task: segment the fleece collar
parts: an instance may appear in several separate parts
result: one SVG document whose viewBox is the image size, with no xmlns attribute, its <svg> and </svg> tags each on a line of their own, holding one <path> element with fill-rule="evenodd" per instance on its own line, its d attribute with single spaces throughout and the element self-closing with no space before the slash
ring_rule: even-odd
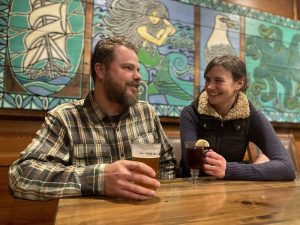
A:
<svg viewBox="0 0 300 225">
<path fill-rule="evenodd" d="M 223 117 L 217 113 L 213 107 L 208 103 L 208 98 L 207 93 L 205 90 L 200 96 L 198 102 L 198 106 L 197 110 L 199 114 L 202 114 L 211 116 L 219 118 L 223 120 L 244 119 L 249 117 L 250 115 L 250 111 L 249 102 L 245 94 L 241 92 L 238 94 L 237 99 L 234 105 L 224 117 Z"/>
</svg>

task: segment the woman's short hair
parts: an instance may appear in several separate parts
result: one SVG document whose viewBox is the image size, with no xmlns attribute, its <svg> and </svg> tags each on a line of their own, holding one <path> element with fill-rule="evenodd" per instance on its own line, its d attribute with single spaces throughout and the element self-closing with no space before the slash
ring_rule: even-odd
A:
<svg viewBox="0 0 300 225">
<path fill-rule="evenodd" d="M 233 80 L 236 81 L 241 80 L 239 79 L 244 79 L 244 84 L 242 88 L 241 87 L 241 91 L 246 92 L 246 91 L 248 87 L 248 79 L 246 67 L 245 63 L 238 57 L 237 56 L 229 55 L 221 55 L 223 56 L 219 56 L 215 57 L 212 61 L 210 61 L 206 68 L 204 74 L 205 78 L 207 74 L 213 67 L 218 66 L 224 68 L 232 73 Z"/>
</svg>

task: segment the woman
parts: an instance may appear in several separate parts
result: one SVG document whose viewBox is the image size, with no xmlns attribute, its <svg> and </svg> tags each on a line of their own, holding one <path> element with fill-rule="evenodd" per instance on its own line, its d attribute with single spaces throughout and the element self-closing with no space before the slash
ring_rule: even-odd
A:
<svg viewBox="0 0 300 225">
<path fill-rule="evenodd" d="M 210 144 L 211 150 L 206 153 L 205 156 L 203 169 L 206 174 L 222 179 L 247 180 L 291 180 L 295 179 L 295 171 L 293 163 L 288 153 L 284 148 L 277 136 L 272 126 L 261 112 L 257 111 L 249 101 L 244 93 L 247 89 L 247 73 L 245 64 L 236 56 L 225 55 L 213 59 L 208 65 L 204 73 L 205 83 L 204 91 L 200 95 L 193 103 L 182 110 L 180 121 L 180 126 L 182 149 L 182 157 L 181 164 L 183 176 L 189 176 L 189 171 L 186 160 L 186 152 L 184 148 L 184 142 L 188 140 L 206 139 Z M 253 164 L 248 164 L 243 162 L 244 155 L 249 142 L 253 142 L 264 152 L 257 158 Z"/>
</svg>

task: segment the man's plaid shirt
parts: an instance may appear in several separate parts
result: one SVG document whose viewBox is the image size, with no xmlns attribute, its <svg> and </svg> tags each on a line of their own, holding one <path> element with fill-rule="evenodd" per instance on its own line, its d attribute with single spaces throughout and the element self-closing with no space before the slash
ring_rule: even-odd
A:
<svg viewBox="0 0 300 225">
<path fill-rule="evenodd" d="M 73 103 L 67 103 L 59 106 L 47 114 L 43 125 L 32 142 L 21 154 L 21 158 L 11 165 L 9 173 L 10 179 L 9 184 L 16 197 L 38 200 L 42 200 L 63 197 L 85 195 L 89 194 L 102 195 L 104 187 L 103 182 L 104 165 L 122 159 L 131 159 L 130 142 L 151 143 L 158 142 L 162 144 L 161 151 L 159 178 L 175 178 L 176 162 L 172 147 L 169 143 L 165 134 L 162 128 L 158 117 L 155 113 L 154 108 L 145 102 L 139 102 L 114 122 L 104 115 L 93 100 L 91 92 L 84 100 L 80 100 Z"/>
</svg>

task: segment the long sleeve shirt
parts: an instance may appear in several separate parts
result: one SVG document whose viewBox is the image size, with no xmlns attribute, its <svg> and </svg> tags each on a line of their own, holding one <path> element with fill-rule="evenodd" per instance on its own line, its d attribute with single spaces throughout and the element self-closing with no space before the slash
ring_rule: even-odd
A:
<svg viewBox="0 0 300 225">
<path fill-rule="evenodd" d="M 174 178 L 176 173 L 176 160 L 174 156 L 172 147 L 169 143 L 160 123 L 159 118 L 155 113 L 154 108 L 145 102 L 139 102 L 118 118 L 119 119 L 113 120 L 104 115 L 92 98 L 92 92 L 85 99 L 71 103 L 67 103 L 59 106 L 53 110 L 49 111 L 41 128 L 37 133 L 31 144 L 21 153 L 21 157 L 11 165 L 9 172 L 9 185 L 16 197 L 34 200 L 43 200 L 69 196 L 92 195 L 104 195 L 104 169 L 105 165 L 121 159 L 131 160 L 131 151 L 130 142 L 149 143 L 161 143 L 160 163 L 159 178 Z"/>
<path fill-rule="evenodd" d="M 212 141 L 213 150 L 222 155 L 226 160 L 226 169 L 224 179 L 243 180 L 291 180 L 295 179 L 295 169 L 292 161 L 289 155 L 278 138 L 271 124 L 261 112 L 254 109 L 250 110 L 249 102 L 247 98 L 244 94 L 240 93 L 238 100 L 224 119 L 209 105 L 205 91 L 200 96 L 199 100 L 194 101 L 191 105 L 184 108 L 181 114 L 180 128 L 181 142 L 189 140 L 196 140 L 202 138 Z M 246 164 L 242 162 L 246 147 L 250 141 L 256 144 L 271 161 L 259 164 Z M 184 171 L 187 171 L 186 154 L 184 147 L 182 147 L 183 163 L 181 163 Z M 243 126 L 244 122 L 249 123 L 247 131 Z"/>
</svg>

